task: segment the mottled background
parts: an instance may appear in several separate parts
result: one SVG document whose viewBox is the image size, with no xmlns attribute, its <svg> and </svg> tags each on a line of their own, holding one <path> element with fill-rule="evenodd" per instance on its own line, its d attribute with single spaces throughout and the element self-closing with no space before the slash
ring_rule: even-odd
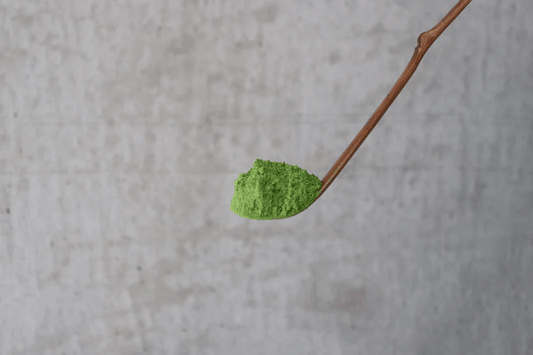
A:
<svg viewBox="0 0 533 355">
<path fill-rule="evenodd" d="M 297 164 L 322 178 L 380 103 L 412 57 L 418 35 L 434 26 L 453 6 L 456 0 L 247 1 L 243 0 L 133 1 L 69 0 L 0 0 L 0 355 L 167 355 L 262 355 L 415 354 L 533 355 L 533 1 L 474 0 L 437 40 L 400 96 L 330 189 L 307 212 L 283 221 L 250 221 L 230 212 L 233 181 L 259 158 Z"/>
</svg>

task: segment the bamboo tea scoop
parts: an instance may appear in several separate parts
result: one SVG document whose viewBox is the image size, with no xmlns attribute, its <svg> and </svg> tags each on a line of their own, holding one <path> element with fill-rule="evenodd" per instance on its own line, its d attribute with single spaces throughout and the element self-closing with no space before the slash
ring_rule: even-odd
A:
<svg viewBox="0 0 533 355">
<path fill-rule="evenodd" d="M 418 42 L 413 55 L 407 66 L 395 84 L 371 117 L 324 177 L 322 180 L 322 186 L 319 195 L 311 204 L 315 202 L 326 191 L 343 169 L 378 123 L 388 109 L 400 93 L 414 73 L 422 59 L 431 46 L 444 31 L 458 16 L 467 6 L 472 0 L 460 0 L 440 22 L 432 29 L 419 35 Z M 294 216 L 304 211 L 302 211 L 292 216 Z"/>
</svg>

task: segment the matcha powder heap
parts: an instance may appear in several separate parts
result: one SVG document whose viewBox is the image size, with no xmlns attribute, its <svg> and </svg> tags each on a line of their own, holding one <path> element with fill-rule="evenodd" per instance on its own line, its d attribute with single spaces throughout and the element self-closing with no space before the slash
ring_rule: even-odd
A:
<svg viewBox="0 0 533 355">
<path fill-rule="evenodd" d="M 241 217 L 258 220 L 275 219 L 289 217 L 304 210 L 318 197 L 322 184 L 318 177 L 297 166 L 284 163 L 274 162 L 257 159 L 251 169 L 246 173 L 240 174 L 234 184 L 235 190 L 230 209 Z"/>
</svg>

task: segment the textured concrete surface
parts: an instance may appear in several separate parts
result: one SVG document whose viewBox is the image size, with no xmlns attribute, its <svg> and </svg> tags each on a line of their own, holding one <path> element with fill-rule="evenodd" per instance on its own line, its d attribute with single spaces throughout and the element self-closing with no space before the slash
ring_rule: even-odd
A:
<svg viewBox="0 0 533 355">
<path fill-rule="evenodd" d="M 292 219 L 280 221 L 249 221 L 230 213 L 233 181 L 259 158 L 298 164 L 322 178 L 373 112 L 411 58 L 418 35 L 434 26 L 455 4 L 455 0 L 244 1 L 240 0 L 127 1 L 65 0 L 0 0 L 0 355 L 150 354 L 281 355 L 396 354 L 533 355 L 533 1 L 474 0 L 432 47 L 408 85 L 335 183 L 309 210 Z"/>
</svg>

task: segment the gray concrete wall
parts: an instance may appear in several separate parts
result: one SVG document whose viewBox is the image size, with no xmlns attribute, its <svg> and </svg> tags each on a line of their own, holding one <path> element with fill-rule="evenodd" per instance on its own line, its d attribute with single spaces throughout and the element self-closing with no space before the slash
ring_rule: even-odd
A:
<svg viewBox="0 0 533 355">
<path fill-rule="evenodd" d="M 148 354 L 279 355 L 398 354 L 533 355 L 533 1 L 475 0 L 437 40 L 400 96 L 330 189 L 307 212 L 283 221 L 249 221 L 232 214 L 229 208 L 234 180 L 259 158 L 297 164 L 322 178 L 379 104 L 410 60 L 418 35 L 434 26 L 455 5 L 455 0 L 242 1 L 202 0 L 172 1 L 0 0 L 0 355 Z"/>
</svg>

